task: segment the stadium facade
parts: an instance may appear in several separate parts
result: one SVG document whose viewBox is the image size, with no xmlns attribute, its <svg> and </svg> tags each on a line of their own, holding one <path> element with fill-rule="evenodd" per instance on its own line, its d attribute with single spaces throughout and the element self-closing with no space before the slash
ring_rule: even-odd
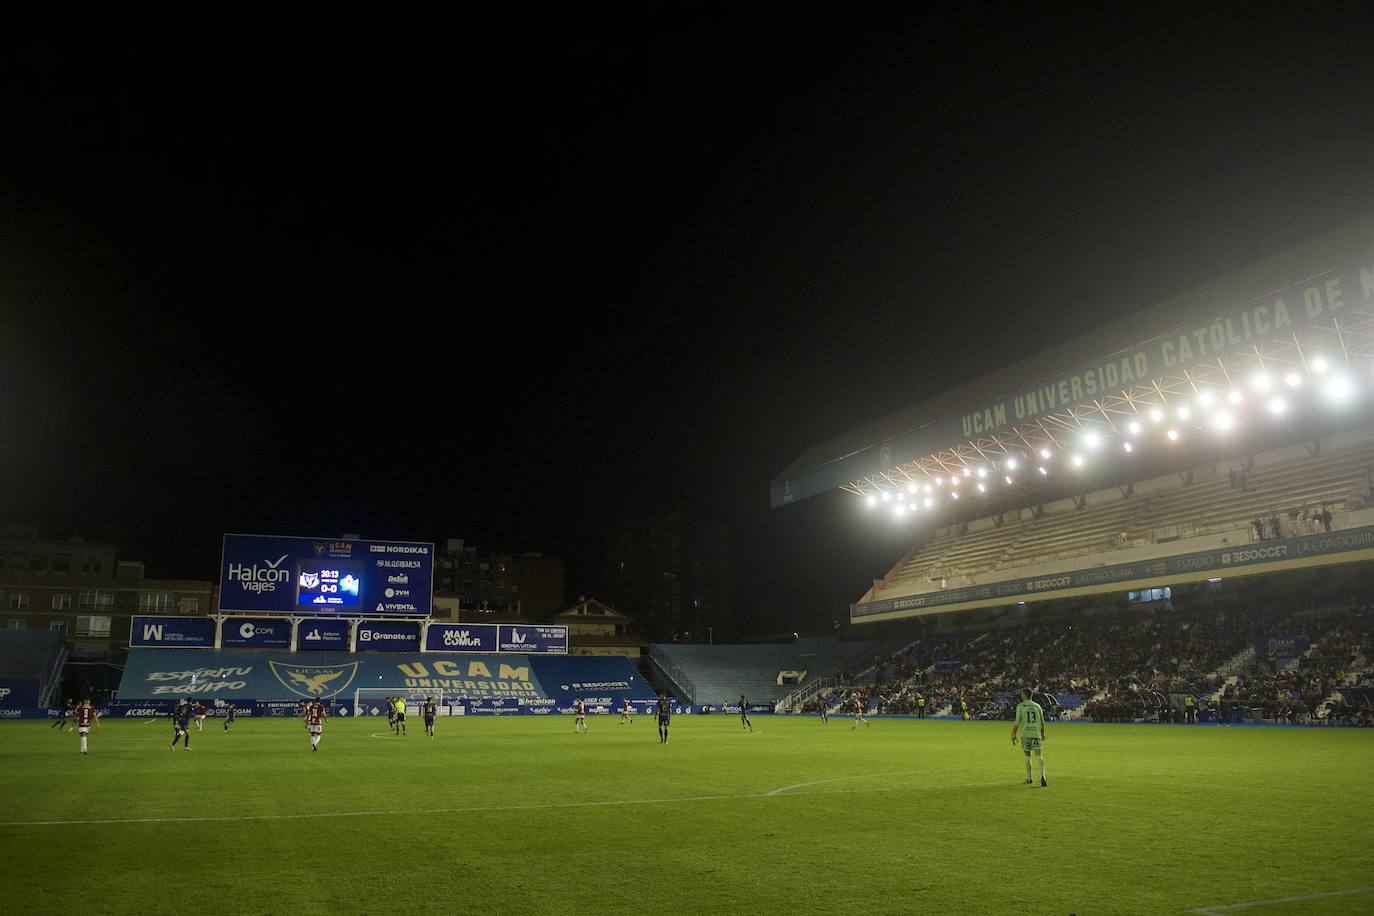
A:
<svg viewBox="0 0 1374 916">
<path fill-rule="evenodd" d="M 1374 510 L 1369 507 L 1374 448 L 1374 219 L 1368 217 L 809 449 L 772 481 L 771 502 L 776 508 L 840 488 L 874 523 L 909 527 L 912 547 L 851 606 L 851 622 L 863 624 L 1055 599 L 1102 595 L 1374 559 Z"/>
</svg>

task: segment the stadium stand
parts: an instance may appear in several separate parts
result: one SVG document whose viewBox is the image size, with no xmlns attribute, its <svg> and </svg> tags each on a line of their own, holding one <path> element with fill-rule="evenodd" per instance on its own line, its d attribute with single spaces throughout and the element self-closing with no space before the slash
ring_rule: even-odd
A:
<svg viewBox="0 0 1374 916">
<path fill-rule="evenodd" d="M 797 684 L 778 682 L 784 671 L 804 672 L 804 680 L 834 675 L 845 670 L 857 670 L 871 666 L 875 658 L 893 652 L 903 641 L 873 641 L 843 642 L 831 637 L 810 637 L 783 644 L 705 645 L 685 644 L 654 645 L 653 657 L 669 664 L 685 684 L 694 703 L 722 704 L 736 701 L 742 692 L 753 702 L 773 703 L 792 691 Z"/>
<path fill-rule="evenodd" d="M 32 682 L 36 685 L 37 707 L 56 705 L 66 655 L 63 632 L 50 630 L 8 630 L 0 630 L 0 679 Z"/>
<path fill-rule="evenodd" d="M 968 704 L 970 718 L 1009 718 L 1019 687 L 1030 685 L 1057 719 L 1088 718 L 1098 721 L 1183 721 L 1191 694 L 1196 710 L 1219 721 L 1249 720 L 1293 723 L 1374 724 L 1374 666 L 1374 603 L 1340 601 L 1341 594 L 1367 594 L 1374 571 L 1366 570 L 1361 586 L 1333 588 L 1332 593 L 1194 609 L 1134 607 L 1112 613 L 1062 615 L 1042 622 L 1027 616 L 1014 626 L 965 635 L 920 640 L 885 660 L 876 683 L 830 691 L 804 708 L 846 709 L 856 694 L 882 713 L 909 714 L 917 710 L 916 696 L 925 695 L 930 715 L 958 715 L 961 700 Z M 1302 633 L 1312 644 L 1300 657 L 1284 660 L 1260 657 L 1253 651 L 1257 640 L 1288 633 Z"/>
<path fill-rule="evenodd" d="M 986 519 L 961 536 L 955 528 L 940 529 L 895 565 L 876 592 L 885 595 L 911 592 L 943 582 L 942 587 L 995 580 L 998 573 L 1027 569 L 1067 559 L 1092 558 L 1132 548 L 1158 548 L 1152 555 L 1168 555 L 1170 544 L 1197 537 L 1237 532 L 1243 543 L 1258 539 L 1252 528 L 1253 518 L 1279 518 L 1281 536 L 1314 532 L 1318 523 L 1311 520 L 1310 512 L 1324 506 L 1342 523 L 1350 512 L 1366 509 L 1374 479 L 1374 443 L 1361 442 L 1310 456 L 1297 446 L 1256 457 L 1243 489 L 1232 484 L 1225 465 L 1218 463 L 1196 470 L 1190 479 L 1175 473 L 1136 485 L 1129 497 L 1116 488 L 1087 495 L 1082 508 L 1072 500 L 1061 500 L 998 525 Z M 1310 513 L 1300 518 L 1304 505 Z"/>
</svg>

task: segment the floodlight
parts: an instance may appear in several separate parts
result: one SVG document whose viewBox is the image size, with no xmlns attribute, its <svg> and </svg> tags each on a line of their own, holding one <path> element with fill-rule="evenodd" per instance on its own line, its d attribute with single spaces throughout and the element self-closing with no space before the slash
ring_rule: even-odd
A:
<svg viewBox="0 0 1374 916">
<path fill-rule="evenodd" d="M 1138 422 L 1132 421 L 1128 426 L 1128 430 L 1130 434 L 1135 435 L 1140 434 L 1142 427 Z"/>
<path fill-rule="evenodd" d="M 1198 395 L 1198 403 L 1204 407 L 1208 407 L 1212 405 L 1214 401 L 1214 397 L 1211 391 L 1201 391 Z"/>
<path fill-rule="evenodd" d="M 1085 445 L 1090 448 L 1095 448 L 1100 444 L 1101 438 L 1098 433 L 1090 431 L 1084 435 L 1083 440 Z"/>
<path fill-rule="evenodd" d="M 1133 452 L 1133 446 L 1131 442 L 1128 441 L 1123 443 L 1123 449 L 1128 453 Z"/>
<path fill-rule="evenodd" d="M 1239 390 L 1233 389 L 1228 392 L 1227 399 L 1229 403 L 1236 405 L 1242 402 L 1243 396 Z"/>
<path fill-rule="evenodd" d="M 1075 454 L 1073 455 L 1071 460 L 1073 465 L 1076 467 L 1082 467 L 1084 463 L 1083 456 Z"/>
<path fill-rule="evenodd" d="M 986 492 L 986 487 L 982 482 L 977 485 L 979 492 Z"/>
<path fill-rule="evenodd" d="M 1177 415 L 1179 419 L 1186 420 L 1190 418 L 1191 414 L 1190 408 L 1186 405 L 1182 405 L 1177 410 Z"/>
<path fill-rule="evenodd" d="M 1310 366 L 1313 372 L 1317 374 L 1322 374 L 1326 372 L 1329 367 L 1327 362 L 1323 357 L 1318 357 L 1311 362 Z"/>
<path fill-rule="evenodd" d="M 1251 385 L 1257 390 L 1264 391 L 1269 389 L 1272 384 L 1272 379 L 1265 373 L 1261 372 L 1251 376 Z"/>
<path fill-rule="evenodd" d="M 1276 415 L 1281 415 L 1286 411 L 1287 407 L 1286 401 L 1283 398 L 1275 397 L 1268 402 L 1268 408 L 1270 412 Z"/>
<path fill-rule="evenodd" d="M 1009 470 L 1014 470 L 1019 466 L 1017 461 L 1014 457 L 1009 459 L 1004 463 L 1004 467 Z"/>
<path fill-rule="evenodd" d="M 873 495 L 869 495 L 866 499 L 867 505 L 871 507 L 876 505 L 877 499 Z"/>
<path fill-rule="evenodd" d="M 913 494 L 917 492 L 917 485 L 913 482 L 909 483 L 907 488 L 908 492 L 913 493 Z"/>
<path fill-rule="evenodd" d="M 1050 449 L 1046 448 L 1042 448 L 1039 454 L 1043 460 L 1049 460 L 1051 457 L 1051 453 Z"/>
<path fill-rule="evenodd" d="M 924 486 L 924 492 L 929 495 L 932 491 L 932 487 L 928 484 Z"/>
<path fill-rule="evenodd" d="M 928 508 L 933 507 L 934 503 L 931 498 L 927 497 L 924 501 L 924 505 Z"/>
<path fill-rule="evenodd" d="M 1043 466 L 1039 466 L 1037 469 L 1039 473 L 1043 476 L 1048 474 L 1047 469 Z"/>
<path fill-rule="evenodd" d="M 1150 412 L 1149 416 L 1152 422 L 1160 422 L 1163 418 L 1163 412 L 1158 408 L 1153 408 Z"/>
<path fill-rule="evenodd" d="M 1167 436 L 1170 441 L 1177 441 L 1179 437 L 1179 432 L 1175 429 L 1168 429 Z"/>
<path fill-rule="evenodd" d="M 987 474 L 987 468 L 981 467 L 977 469 L 977 474 L 980 479 L 986 478 Z"/>
<path fill-rule="evenodd" d="M 1285 383 L 1291 388 L 1296 388 L 1302 385 L 1303 381 L 1302 376 L 1295 371 L 1290 371 L 1285 376 Z"/>
<path fill-rule="evenodd" d="M 959 493 L 956 491 L 951 493 L 951 495 L 953 499 L 957 500 L 961 497 L 959 497 Z"/>
<path fill-rule="evenodd" d="M 891 497 L 890 493 L 886 491 L 882 491 L 881 498 L 885 501 L 890 501 Z"/>
<path fill-rule="evenodd" d="M 1228 413 L 1223 412 L 1216 415 L 1212 418 L 1212 424 L 1215 429 L 1222 432 L 1230 431 L 1234 426 L 1234 418 Z"/>
<path fill-rule="evenodd" d="M 1352 392 L 1352 388 L 1349 378 L 1343 375 L 1338 375 L 1330 380 L 1326 387 L 1327 393 L 1334 401 L 1343 401 L 1349 398 Z"/>
<path fill-rule="evenodd" d="M 1004 478 L 1007 484 L 1010 485 L 1013 483 L 1013 478 L 1009 475 L 1005 475 Z"/>
</svg>

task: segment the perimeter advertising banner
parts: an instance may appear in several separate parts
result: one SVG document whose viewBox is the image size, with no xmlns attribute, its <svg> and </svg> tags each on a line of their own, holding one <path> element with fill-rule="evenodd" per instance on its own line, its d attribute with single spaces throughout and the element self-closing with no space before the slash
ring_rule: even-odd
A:
<svg viewBox="0 0 1374 916">
<path fill-rule="evenodd" d="M 220 585 L 221 610 L 229 611 L 341 615 L 428 615 L 431 609 L 434 547 L 431 543 L 374 541 L 226 534 L 223 539 Z"/>
<path fill-rule="evenodd" d="M 133 616 L 131 622 L 129 646 L 134 647 L 182 648 L 212 648 L 215 640 L 215 620 L 205 617 L 186 618 L 147 616 Z"/>
<path fill-rule="evenodd" d="M 345 619 L 326 619 L 307 620 L 300 623 L 297 636 L 297 651 L 331 650 L 338 651 L 348 651 L 350 643 L 350 630 L 353 622 Z"/>
<path fill-rule="evenodd" d="M 28 708 L 37 707 L 39 696 L 39 681 L 35 679 L 0 679 L 0 708 Z"/>
<path fill-rule="evenodd" d="M 455 652 L 494 653 L 498 651 L 498 624 L 450 624 L 430 623 L 426 629 L 423 649 L 427 652 Z"/>
<path fill-rule="evenodd" d="M 543 625 L 500 624 L 498 645 L 501 652 L 514 652 L 548 654 L 567 654 L 568 648 L 567 626 Z"/>
<path fill-rule="evenodd" d="M 224 620 L 221 633 L 221 646 L 225 648 L 289 648 L 292 628 L 291 621 L 287 619 L 251 618 Z"/>
<path fill-rule="evenodd" d="M 356 624 L 356 651 L 416 651 L 420 649 L 421 630 L 422 622 L 405 620 L 389 621 L 362 620 Z"/>
</svg>

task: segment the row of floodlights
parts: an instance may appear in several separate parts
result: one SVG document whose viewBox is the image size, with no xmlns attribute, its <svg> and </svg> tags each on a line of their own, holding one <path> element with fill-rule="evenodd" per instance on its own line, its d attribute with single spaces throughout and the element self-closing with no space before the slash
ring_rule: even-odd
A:
<svg viewBox="0 0 1374 916">
<path fill-rule="evenodd" d="M 1086 466 L 1089 454 L 1100 450 L 1108 438 L 1119 438 L 1122 451 L 1134 454 L 1150 427 L 1162 428 L 1165 439 L 1172 444 L 1181 441 L 1187 429 L 1207 429 L 1224 436 L 1236 429 L 1237 415 L 1252 395 L 1273 418 L 1289 413 L 1291 393 L 1308 385 L 1310 378 L 1294 370 L 1278 378 L 1260 371 L 1247 380 L 1251 395 L 1239 388 L 1199 390 L 1193 400 L 1168 407 L 1154 406 L 1119 429 L 1085 429 L 1078 437 L 1076 450 L 1069 452 L 1069 463 L 1078 470 Z M 966 480 L 980 495 L 988 492 L 989 479 L 996 473 L 1008 487 L 1016 482 L 1016 473 L 1022 469 L 1020 459 L 1009 455 L 1001 461 L 978 467 L 965 467 L 947 476 L 934 476 L 924 483 L 912 482 L 866 495 L 866 504 L 873 508 L 884 502 L 891 505 L 894 516 L 901 518 L 918 513 L 921 508 L 934 509 L 943 494 L 957 502 L 968 488 L 962 486 Z M 1308 363 L 1310 374 L 1324 377 L 1319 386 L 1330 403 L 1340 405 L 1350 402 L 1358 392 L 1349 374 L 1341 373 L 1328 376 L 1329 367 L 1323 358 Z M 1031 457 L 1037 475 L 1047 478 L 1054 451 L 1044 446 Z"/>
</svg>

